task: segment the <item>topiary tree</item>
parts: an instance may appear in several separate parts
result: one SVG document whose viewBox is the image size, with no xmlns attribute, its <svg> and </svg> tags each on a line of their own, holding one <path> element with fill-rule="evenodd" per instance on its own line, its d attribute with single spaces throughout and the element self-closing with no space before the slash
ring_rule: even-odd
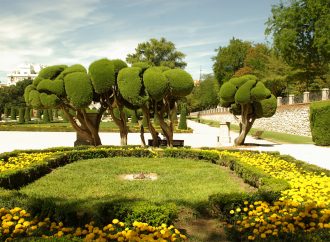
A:
<svg viewBox="0 0 330 242">
<path fill-rule="evenodd" d="M 158 119 L 163 133 L 167 140 L 169 146 L 173 146 L 173 113 L 176 113 L 176 102 L 181 98 L 189 94 L 193 88 L 193 81 L 191 76 L 183 70 L 179 69 L 170 69 L 167 67 L 152 67 L 146 68 L 145 65 L 139 64 L 138 67 L 134 65 L 130 68 L 126 68 L 120 71 L 118 77 L 118 85 L 120 92 L 124 99 L 133 105 L 140 107 L 146 120 L 153 139 L 153 145 L 158 147 L 157 133 L 152 124 L 150 118 L 152 115 Z M 164 117 L 170 117 L 166 121 Z"/>
<path fill-rule="evenodd" d="M 69 67 L 62 65 L 51 66 L 44 68 L 34 80 L 32 84 L 26 87 L 24 95 L 25 101 L 31 106 L 38 109 L 42 108 L 46 109 L 53 108 L 61 109 L 77 133 L 78 137 L 82 139 L 87 143 L 96 146 L 102 144 L 98 132 L 101 118 L 106 108 L 101 107 L 96 114 L 96 119 L 87 114 L 86 110 L 96 96 L 92 84 L 92 82 L 85 68 L 81 65 L 77 64 Z M 45 111 L 43 115 L 47 115 Z"/>
<path fill-rule="evenodd" d="M 16 120 L 17 119 L 16 108 L 17 107 L 11 107 L 10 116 L 11 116 L 11 120 Z"/>
<path fill-rule="evenodd" d="M 43 112 L 43 114 L 42 119 L 44 123 L 50 123 L 50 118 L 48 110 L 49 111 L 48 109 L 44 109 Z"/>
<path fill-rule="evenodd" d="M 253 124 L 256 119 L 266 117 L 270 117 L 274 115 L 276 111 L 277 105 L 277 101 L 274 95 L 271 94 L 270 90 L 266 88 L 262 82 L 258 81 L 257 77 L 250 75 L 246 75 L 241 77 L 233 78 L 223 84 L 220 89 L 219 94 L 220 99 L 220 103 L 222 107 L 229 107 L 230 111 L 239 122 L 240 129 L 239 136 L 235 140 L 235 145 L 240 145 L 244 144 L 245 139 Z M 240 114 L 240 118 L 236 117 Z"/>
<path fill-rule="evenodd" d="M 182 102 L 181 106 L 180 119 L 178 127 L 178 129 L 181 129 L 186 130 L 187 128 L 187 122 L 186 118 L 187 114 L 187 109 L 186 104 L 183 104 Z"/>
<path fill-rule="evenodd" d="M 96 61 L 92 63 L 89 67 L 89 74 L 91 78 L 92 84 L 98 97 L 97 99 L 100 103 L 102 108 L 108 109 L 109 112 L 112 118 L 118 127 L 120 131 L 121 145 L 127 145 L 128 126 L 127 125 L 127 117 L 124 110 L 125 105 L 121 96 L 119 92 L 117 78 L 119 71 L 128 66 L 124 61 L 117 59 L 113 60 L 109 60 L 104 58 Z M 117 115 L 113 112 L 116 107 L 119 111 L 119 115 Z"/>
<path fill-rule="evenodd" d="M 19 109 L 19 118 L 18 123 L 22 124 L 25 123 L 24 115 L 25 113 L 25 108 L 21 107 Z"/>
<path fill-rule="evenodd" d="M 30 108 L 29 107 L 25 107 L 24 119 L 26 123 L 27 122 L 31 121 Z"/>
</svg>

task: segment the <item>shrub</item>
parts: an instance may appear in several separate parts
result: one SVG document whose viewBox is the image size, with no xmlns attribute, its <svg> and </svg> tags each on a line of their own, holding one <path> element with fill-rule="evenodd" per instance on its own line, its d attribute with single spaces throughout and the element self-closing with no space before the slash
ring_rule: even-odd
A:
<svg viewBox="0 0 330 242">
<path fill-rule="evenodd" d="M 321 145 L 325 146 L 330 145 L 330 101 L 323 101 L 321 102 L 315 102 L 310 105 L 310 124 L 312 136 L 312 138 L 316 145 Z"/>
<path fill-rule="evenodd" d="M 24 118 L 26 122 L 32 121 L 31 120 L 30 108 L 29 107 L 25 107 L 25 111 Z"/>
<path fill-rule="evenodd" d="M 24 114 L 25 116 L 25 108 L 21 107 L 20 109 L 19 107 L 19 118 L 18 123 L 22 124 L 25 123 Z"/>
<path fill-rule="evenodd" d="M 171 69 L 164 72 L 164 75 L 168 78 L 169 82 L 169 86 L 171 91 L 171 94 L 174 96 L 181 97 L 190 94 L 194 86 L 193 80 L 190 74 L 185 71 L 181 69 Z"/>
<path fill-rule="evenodd" d="M 165 76 L 159 68 L 158 68 L 153 67 L 146 70 L 143 75 L 143 81 L 145 86 L 148 93 L 153 99 L 157 101 L 162 100 L 162 99 L 166 94 L 169 86 L 169 82 Z"/>
<path fill-rule="evenodd" d="M 16 112 L 16 108 L 15 107 L 11 107 L 10 116 L 11 116 L 11 120 L 16 120 L 17 119 L 16 114 L 17 116 Z"/>
<path fill-rule="evenodd" d="M 182 104 L 181 106 L 180 119 L 178 127 L 178 129 L 182 129 L 186 130 L 187 128 L 187 122 L 186 118 L 187 114 L 187 108 L 185 104 Z"/>
<path fill-rule="evenodd" d="M 50 123 L 50 119 L 48 110 L 46 108 L 45 110 L 44 108 L 43 113 L 42 119 L 44 123 Z"/>
</svg>

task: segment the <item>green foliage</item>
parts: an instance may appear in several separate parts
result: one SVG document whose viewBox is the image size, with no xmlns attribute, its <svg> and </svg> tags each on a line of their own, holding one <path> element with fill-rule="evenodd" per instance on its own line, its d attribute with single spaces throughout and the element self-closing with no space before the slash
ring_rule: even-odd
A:
<svg viewBox="0 0 330 242">
<path fill-rule="evenodd" d="M 159 40 L 152 38 L 147 42 L 139 43 L 133 54 L 128 54 L 126 60 L 128 63 L 133 64 L 137 62 L 145 62 L 152 66 L 166 66 L 170 68 L 184 68 L 187 64 L 182 59 L 186 56 L 181 52 L 176 50 L 174 43 L 163 38 Z"/>
<path fill-rule="evenodd" d="M 40 119 L 41 119 L 42 114 L 42 110 L 38 109 L 36 115 L 37 118 Z"/>
<path fill-rule="evenodd" d="M 161 100 L 167 93 L 169 86 L 169 81 L 161 71 L 160 68 L 149 68 L 144 72 L 143 77 L 143 82 L 147 92 L 152 98 L 153 99 L 157 101 Z"/>
<path fill-rule="evenodd" d="M 249 80 L 240 87 L 237 91 L 235 95 L 235 102 L 241 104 L 247 104 L 251 102 L 252 101 L 251 94 L 251 89 L 255 86 L 256 82 L 257 81 L 252 79 L 250 80 Z"/>
<path fill-rule="evenodd" d="M 4 109 L 4 114 L 6 118 L 10 117 L 10 109 L 6 106 Z"/>
<path fill-rule="evenodd" d="M 134 105 L 141 105 L 145 101 L 141 95 L 142 82 L 140 77 L 140 73 L 141 69 L 138 67 L 128 67 L 121 70 L 118 75 L 118 87 L 123 98 Z"/>
<path fill-rule="evenodd" d="M 179 122 L 178 129 L 182 129 L 186 130 L 187 128 L 187 122 L 186 118 L 187 114 L 187 108 L 185 104 L 181 104 L 180 120 Z"/>
<path fill-rule="evenodd" d="M 29 107 L 25 107 L 24 121 L 25 120 L 27 122 L 31 121 L 30 107 L 29 109 Z"/>
<path fill-rule="evenodd" d="M 310 124 L 312 136 L 312 138 L 316 145 L 321 145 L 325 146 L 330 145 L 330 112 L 330 101 L 324 101 L 320 102 L 315 102 L 310 105 Z"/>
<path fill-rule="evenodd" d="M 152 66 L 146 62 L 136 62 L 132 64 L 132 67 L 136 67 L 141 69 L 143 71 L 141 71 L 142 73 L 150 67 Z"/>
<path fill-rule="evenodd" d="M 35 90 L 35 86 L 31 84 L 27 86 L 24 91 L 24 99 L 26 103 L 29 103 L 29 95 L 30 91 Z"/>
<path fill-rule="evenodd" d="M 235 95 L 237 91 L 237 90 L 236 86 L 231 83 L 233 82 L 228 82 L 230 81 L 226 82 L 221 86 L 220 92 L 219 90 L 219 95 L 223 101 L 228 102 L 234 102 L 235 100 Z"/>
<path fill-rule="evenodd" d="M 65 76 L 64 80 L 66 93 L 67 93 L 68 98 L 73 105 L 74 106 L 78 108 L 84 108 L 88 106 L 92 101 L 93 97 L 93 90 L 91 82 L 87 74 L 82 72 L 74 72 L 76 73 L 71 73 Z"/>
<path fill-rule="evenodd" d="M 36 86 L 38 85 L 37 82 L 41 81 L 40 78 L 43 79 L 48 79 L 53 80 L 59 75 L 60 75 L 63 70 L 67 68 L 67 66 L 65 65 L 52 65 L 54 66 L 49 66 L 44 68 L 39 72 L 38 76 L 38 80 L 34 83 L 32 83 Z"/>
<path fill-rule="evenodd" d="M 191 93 L 192 89 L 193 91 L 194 84 L 193 80 L 190 74 L 183 70 L 179 69 L 171 69 L 166 71 L 165 70 L 164 74 L 168 79 L 169 83 L 170 91 L 173 96 L 180 97 L 185 96 Z"/>
<path fill-rule="evenodd" d="M 49 119 L 51 123 L 53 120 L 53 110 L 52 109 L 48 109 Z"/>
<path fill-rule="evenodd" d="M 274 115 L 276 111 L 277 107 L 277 100 L 275 96 L 273 95 L 272 94 L 269 98 L 261 100 L 258 102 L 254 102 L 253 104 L 255 111 L 257 119 L 258 118 L 266 117 L 270 117 Z"/>
<path fill-rule="evenodd" d="M 272 35 L 275 50 L 283 57 L 285 61 L 295 68 L 299 68 L 305 71 L 304 77 L 308 89 L 309 83 L 315 76 L 321 76 L 326 74 L 329 70 L 329 66 L 330 54 L 329 50 L 330 46 L 328 41 L 329 37 L 330 6 L 328 0 L 293 0 L 286 4 L 281 3 L 272 7 L 272 16 L 268 19 L 267 24 L 266 34 Z"/>
<path fill-rule="evenodd" d="M 119 59 L 114 59 L 110 61 L 113 63 L 114 67 L 115 74 L 118 74 L 120 70 L 127 67 L 127 66 L 126 62 L 123 61 Z"/>
<path fill-rule="evenodd" d="M 257 83 L 254 88 L 251 89 L 251 99 L 254 101 L 259 101 L 270 97 L 271 93 L 269 89 L 268 90 L 262 82 L 257 82 Z"/>
<path fill-rule="evenodd" d="M 215 76 L 220 84 L 230 79 L 234 74 L 238 70 L 243 67 L 246 56 L 248 51 L 251 46 L 251 42 L 243 41 L 242 40 L 233 38 L 230 41 L 228 46 L 224 47 L 220 47 L 216 50 L 217 52 L 217 56 L 213 57 L 214 62 L 213 69 Z"/>
<path fill-rule="evenodd" d="M 134 124 L 138 124 L 138 118 L 135 111 L 131 110 L 131 123 Z"/>
<path fill-rule="evenodd" d="M 19 118 L 18 123 L 22 124 L 25 123 L 24 115 L 25 113 L 25 108 L 21 107 L 20 109 L 19 107 Z"/>
<path fill-rule="evenodd" d="M 60 104 L 60 100 L 55 94 L 51 94 L 49 95 L 45 93 L 42 93 L 38 96 L 40 97 L 40 101 L 43 106 L 47 108 L 51 108 L 56 107 Z"/>
<path fill-rule="evenodd" d="M 16 120 L 17 116 L 16 118 L 17 115 L 16 112 L 16 107 L 11 107 L 10 116 L 11 116 L 11 120 Z"/>
<path fill-rule="evenodd" d="M 36 90 L 31 90 L 29 93 L 29 97 L 28 104 L 32 106 L 34 108 L 41 108 L 42 105 L 40 99 L 40 93 Z"/>
<path fill-rule="evenodd" d="M 219 85 L 217 81 L 212 74 L 207 74 L 209 75 L 203 75 L 202 80 L 199 85 L 195 86 L 192 92 L 187 96 L 186 97 L 188 110 L 193 112 L 196 111 L 208 109 L 216 107 L 218 105 L 219 101 L 218 99 Z"/>
<path fill-rule="evenodd" d="M 40 81 L 37 87 L 37 90 L 40 92 L 45 92 L 59 96 L 59 97 L 64 96 L 65 92 L 64 87 L 64 83 L 62 79 L 58 79 L 52 80 L 48 79 L 44 79 Z M 32 88 L 27 88 L 26 91 L 27 92 Z"/>
<path fill-rule="evenodd" d="M 109 60 L 104 58 L 93 62 L 89 67 L 89 73 L 95 92 L 99 94 L 104 93 L 105 93 L 111 90 L 115 82 L 115 69 L 114 64 L 113 62 Z"/>
<path fill-rule="evenodd" d="M 50 119 L 48 110 L 46 108 L 45 110 L 44 108 L 43 113 L 42 119 L 44 123 L 50 123 Z"/>
<path fill-rule="evenodd" d="M 76 64 L 71 66 L 70 66 L 64 69 L 62 73 L 56 78 L 58 79 L 62 79 L 67 75 L 71 73 L 78 72 L 88 73 L 87 72 L 87 71 L 85 67 L 80 64 Z"/>
</svg>

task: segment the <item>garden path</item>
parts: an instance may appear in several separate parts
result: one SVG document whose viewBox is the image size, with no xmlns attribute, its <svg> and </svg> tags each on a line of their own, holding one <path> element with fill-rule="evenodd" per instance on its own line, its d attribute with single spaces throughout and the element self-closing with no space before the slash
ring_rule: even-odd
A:
<svg viewBox="0 0 330 242">
<path fill-rule="evenodd" d="M 31 132 L 9 131 L 0 131 L 0 153 L 10 151 L 17 149 L 38 149 L 63 146 L 72 146 L 76 138 L 76 134 L 73 132 Z M 310 144 L 299 145 L 293 144 L 277 144 L 260 139 L 256 139 L 248 135 L 245 142 L 251 144 L 251 146 L 241 147 L 241 149 L 246 149 L 264 151 L 278 151 L 282 154 L 290 155 L 298 159 L 330 170 L 330 147 L 322 147 Z M 220 129 L 203 124 L 194 121 L 188 120 L 188 126 L 193 129 L 193 133 L 178 133 L 174 134 L 174 139 L 183 139 L 186 146 L 196 147 L 220 147 L 217 141 L 217 137 L 220 133 Z M 104 145 L 120 145 L 120 140 L 119 133 L 100 133 L 101 140 Z M 128 145 L 140 145 L 141 143 L 139 133 L 129 133 L 128 138 Z M 237 135 L 235 132 L 230 132 L 231 142 L 224 142 L 220 145 L 226 147 L 230 147 L 234 144 L 232 142 Z M 151 135 L 148 133 L 145 134 L 145 139 L 151 139 Z"/>
</svg>

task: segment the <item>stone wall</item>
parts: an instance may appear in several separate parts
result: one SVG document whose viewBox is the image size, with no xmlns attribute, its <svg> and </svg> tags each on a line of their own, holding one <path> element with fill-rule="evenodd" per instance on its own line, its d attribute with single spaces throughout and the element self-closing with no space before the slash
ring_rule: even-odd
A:
<svg viewBox="0 0 330 242">
<path fill-rule="evenodd" d="M 275 115 L 269 118 L 265 118 L 257 119 L 252 127 L 264 130 L 280 132 L 305 136 L 311 136 L 310 128 L 309 115 L 309 103 L 305 104 L 301 104 L 287 105 L 279 106 L 276 111 Z M 221 122 L 229 122 L 233 123 L 238 124 L 232 114 L 228 112 L 220 112 L 222 113 L 204 114 L 200 114 L 200 117 L 204 119 L 215 120 Z"/>
</svg>

